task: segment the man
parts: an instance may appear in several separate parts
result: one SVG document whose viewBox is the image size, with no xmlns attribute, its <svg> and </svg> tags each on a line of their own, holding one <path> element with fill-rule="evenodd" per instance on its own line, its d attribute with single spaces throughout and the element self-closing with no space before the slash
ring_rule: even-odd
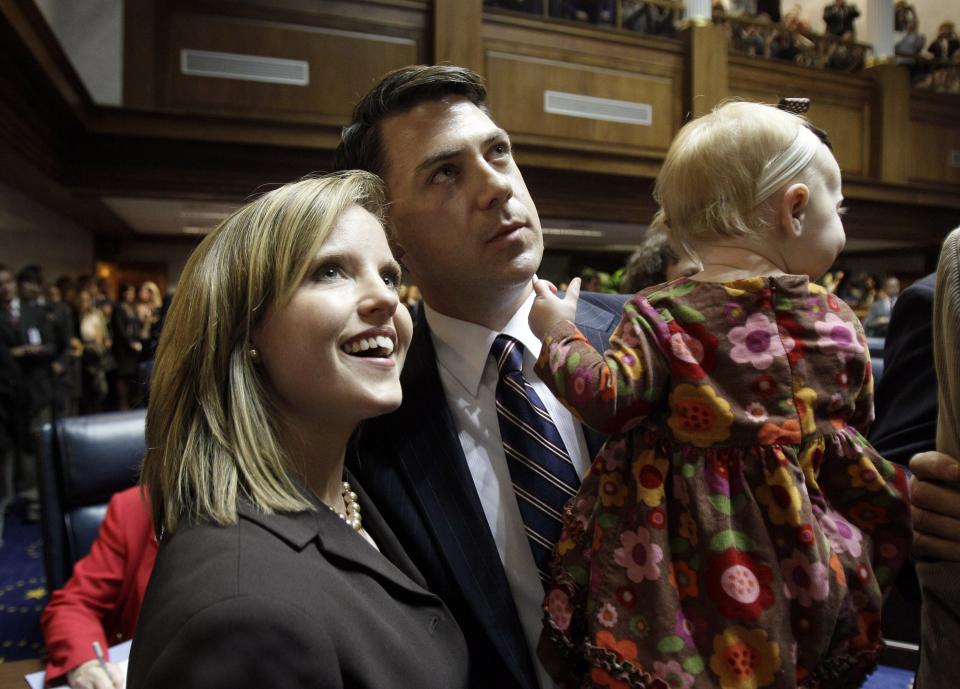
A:
<svg viewBox="0 0 960 689">
<path fill-rule="evenodd" d="M 603 439 L 581 427 L 535 376 L 532 368 L 541 345 L 528 329 L 527 316 L 533 299 L 532 280 L 542 258 L 543 244 L 539 216 L 512 155 L 509 136 L 491 120 L 484 104 L 485 89 L 479 76 L 458 66 L 408 67 L 390 74 L 361 101 L 337 151 L 337 168 L 362 168 L 380 174 L 386 181 L 391 201 L 389 224 L 396 251 L 422 292 L 423 302 L 403 376 L 404 402 L 397 412 L 367 424 L 360 433 L 362 463 L 354 460 L 352 468 L 427 579 L 430 588 L 444 599 L 458 620 L 471 650 L 471 685 L 477 687 L 522 687 L 553 686 L 533 653 L 541 630 L 543 586 L 539 574 L 560 530 L 540 543 L 529 510 L 537 498 L 522 487 L 520 504 L 512 483 L 518 481 L 517 452 L 508 459 L 501 436 L 512 432 L 501 398 L 498 363 L 521 353 L 523 376 L 545 408 L 554 433 L 558 433 L 575 472 L 582 475 Z M 618 321 L 623 298 L 583 293 L 576 318 L 580 329 L 601 349 Z M 489 354 L 499 341 L 508 343 L 496 362 Z M 559 475 L 544 471 L 538 477 L 560 484 Z M 496 339 L 504 332 L 514 340 Z M 576 485 L 563 487 L 572 495 Z"/>
<path fill-rule="evenodd" d="M 889 325 L 892 312 L 900 292 L 900 283 L 898 278 L 892 276 L 885 279 L 881 294 L 873 303 L 863 324 L 867 335 L 882 337 L 886 335 Z"/>
<path fill-rule="evenodd" d="M 17 419 L 14 423 L 14 453 L 17 458 L 16 482 L 21 493 L 27 500 L 27 520 L 34 521 L 39 518 L 39 506 L 36 480 L 37 464 L 34 437 L 43 423 L 51 421 L 55 378 L 63 374 L 65 361 L 68 354 L 67 339 L 56 314 L 38 301 L 42 292 L 39 272 L 33 266 L 21 270 L 16 279 L 16 292 L 12 287 L 12 274 L 3 266 L 0 270 L 0 334 L 11 356 L 18 366 L 22 380 L 18 394 L 21 402 L 16 410 Z"/>
<path fill-rule="evenodd" d="M 852 5 L 848 5 L 845 0 L 835 0 L 832 4 L 827 5 L 824 9 L 823 14 L 823 19 L 826 26 L 826 30 L 828 34 L 838 37 L 853 36 L 854 32 L 853 22 L 860 14 L 858 8 Z"/>
</svg>

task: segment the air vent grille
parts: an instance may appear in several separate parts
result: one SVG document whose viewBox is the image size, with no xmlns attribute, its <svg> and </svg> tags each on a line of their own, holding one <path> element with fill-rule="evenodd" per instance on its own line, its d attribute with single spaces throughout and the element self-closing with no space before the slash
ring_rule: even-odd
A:
<svg viewBox="0 0 960 689">
<path fill-rule="evenodd" d="M 231 79 L 289 85 L 305 86 L 309 85 L 309 63 L 305 61 L 240 54 L 187 49 L 182 49 L 181 54 L 181 72 L 186 75 Z"/>
<path fill-rule="evenodd" d="M 637 125 L 648 126 L 652 125 L 652 108 L 651 104 L 594 97 L 547 90 L 544 94 L 544 111 L 553 114 Z"/>
</svg>

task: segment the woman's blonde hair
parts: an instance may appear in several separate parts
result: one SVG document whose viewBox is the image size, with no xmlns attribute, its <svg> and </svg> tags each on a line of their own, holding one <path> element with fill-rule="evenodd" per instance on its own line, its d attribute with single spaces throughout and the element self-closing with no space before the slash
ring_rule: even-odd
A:
<svg viewBox="0 0 960 689">
<path fill-rule="evenodd" d="M 769 105 L 732 101 L 720 105 L 711 112 L 685 125 L 672 142 L 655 183 L 654 198 L 660 206 L 651 226 L 667 233 L 675 245 L 690 251 L 700 242 L 720 237 L 743 238 L 760 236 L 771 223 L 771 210 L 757 195 L 757 185 L 769 163 L 789 148 L 807 122 L 804 118 Z"/>
<path fill-rule="evenodd" d="M 146 424 L 146 452 L 141 479 L 149 494 L 156 532 L 173 532 L 182 519 L 228 525 L 236 522 L 236 501 L 241 493 L 264 512 L 312 509 L 296 488 L 278 436 L 278 423 L 268 384 L 251 351 L 251 334 L 271 306 L 285 304 L 303 281 L 319 249 L 342 213 L 357 204 L 384 221 L 385 194 L 381 179 L 367 172 L 348 171 L 291 183 L 266 194 L 230 215 L 201 242 L 186 264 L 160 338 L 150 390 Z"/>
<path fill-rule="evenodd" d="M 144 289 L 148 291 L 150 295 L 150 300 L 147 304 L 152 308 L 158 309 L 162 307 L 162 296 L 158 285 L 154 282 L 149 280 L 141 283 L 138 293 Z"/>
</svg>

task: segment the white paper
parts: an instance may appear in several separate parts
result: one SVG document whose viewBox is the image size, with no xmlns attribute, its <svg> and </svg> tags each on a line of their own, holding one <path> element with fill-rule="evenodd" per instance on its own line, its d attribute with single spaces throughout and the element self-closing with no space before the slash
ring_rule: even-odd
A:
<svg viewBox="0 0 960 689">
<path fill-rule="evenodd" d="M 124 677 L 126 677 L 131 641 L 127 641 L 112 647 L 109 648 L 110 663 L 111 662 L 118 666 Z M 25 679 L 31 689 L 44 689 L 45 672 L 41 671 L 25 675 Z M 51 686 L 50 689 L 69 688 L 65 681 L 63 683 Z"/>
</svg>

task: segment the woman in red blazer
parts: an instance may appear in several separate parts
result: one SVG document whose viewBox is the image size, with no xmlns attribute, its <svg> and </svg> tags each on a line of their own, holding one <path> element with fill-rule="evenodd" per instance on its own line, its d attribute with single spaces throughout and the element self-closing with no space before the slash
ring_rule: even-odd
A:
<svg viewBox="0 0 960 689">
<path fill-rule="evenodd" d="M 156 557 L 158 545 L 154 535 L 148 507 L 138 486 L 116 493 L 110 500 L 104 521 L 88 555 L 77 562 L 72 575 L 63 588 L 54 591 L 41 619 L 48 659 L 46 670 L 46 681 L 56 680 L 66 673 L 70 687 L 112 687 L 109 679 L 99 666 L 93 651 L 93 642 L 97 641 L 107 654 L 109 646 L 131 638 L 138 618 L 143 597 Z M 115 686 L 122 686 L 122 680 Z"/>
</svg>

